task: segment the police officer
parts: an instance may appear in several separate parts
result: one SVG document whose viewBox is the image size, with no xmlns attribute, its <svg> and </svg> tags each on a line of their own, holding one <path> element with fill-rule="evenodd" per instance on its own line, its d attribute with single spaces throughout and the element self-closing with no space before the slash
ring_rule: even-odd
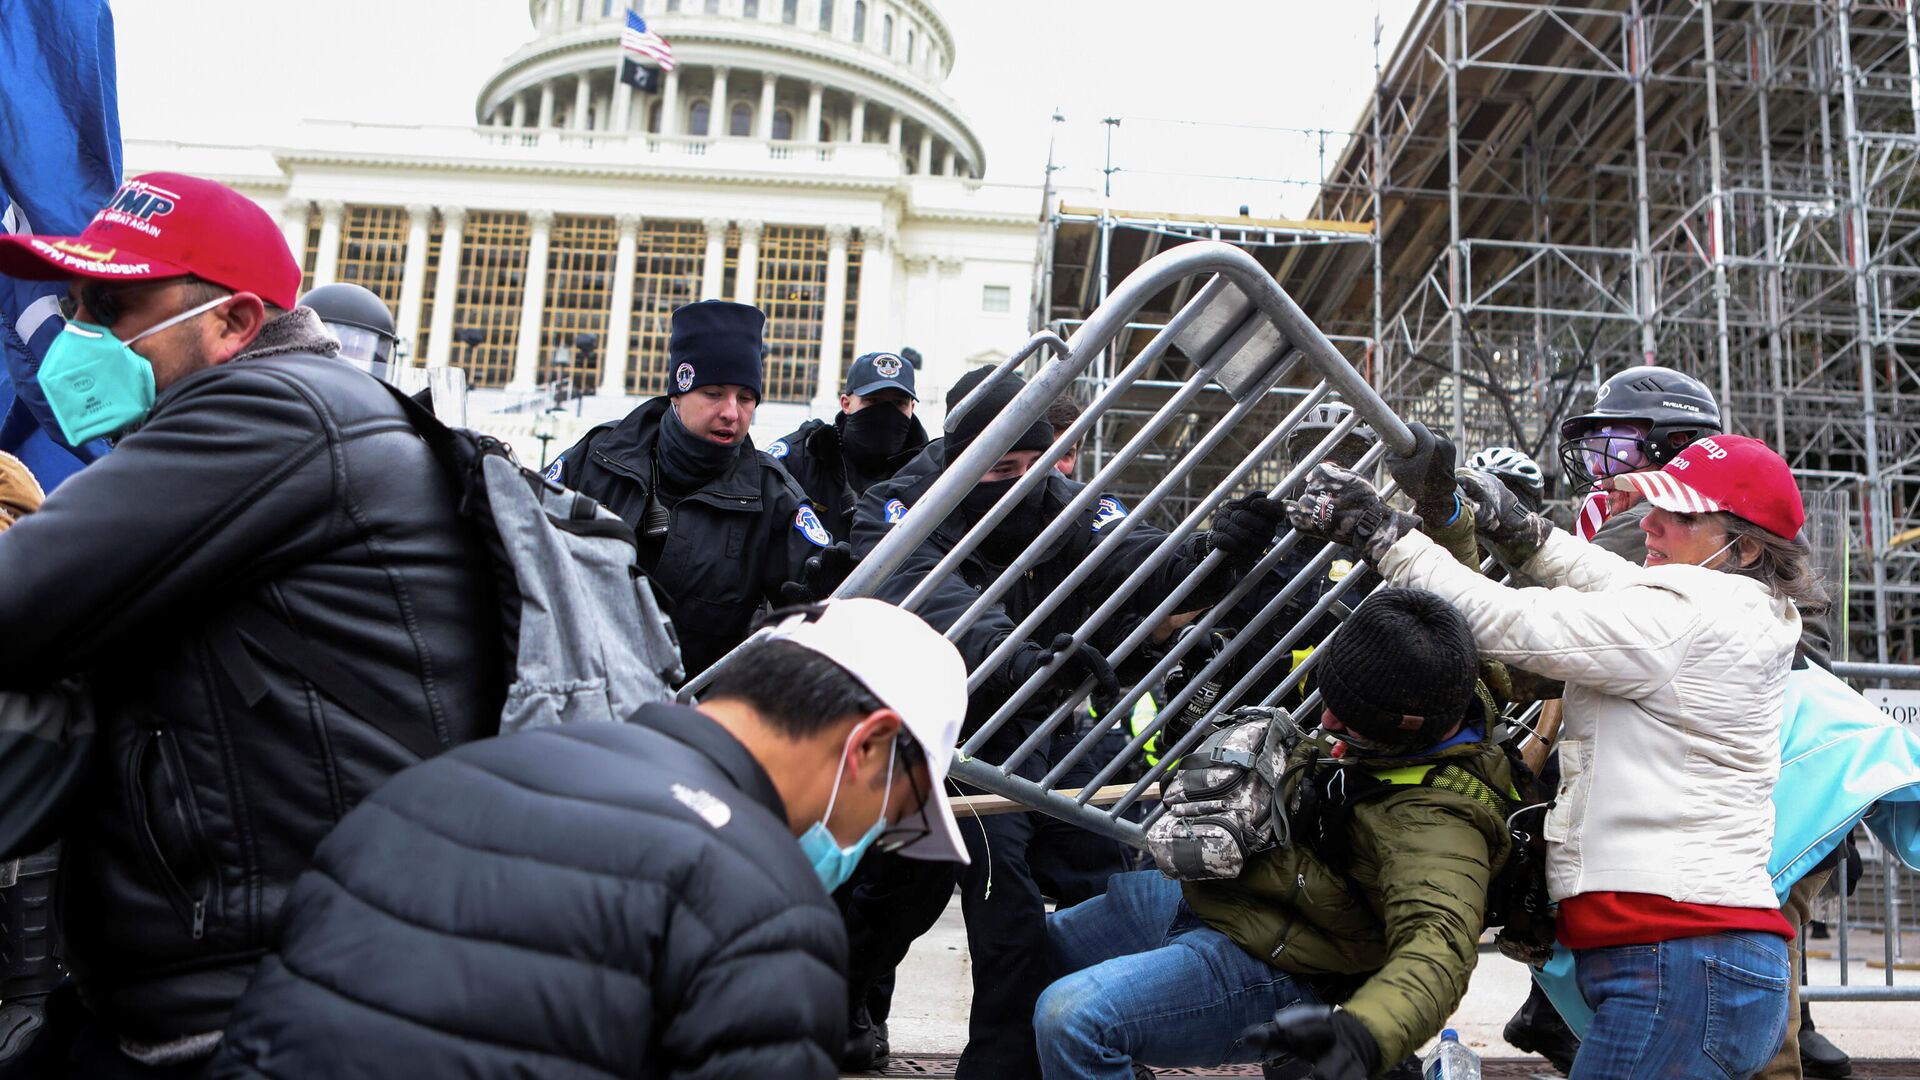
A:
<svg viewBox="0 0 1920 1080">
<path fill-rule="evenodd" d="M 600 500 L 636 530 L 641 568 L 670 602 L 688 676 L 699 673 L 744 639 L 761 600 L 781 603 L 780 585 L 804 578 L 806 560 L 830 545 L 831 538 L 797 483 L 769 457 L 753 447 L 748 429 L 762 394 L 766 315 L 750 305 L 713 300 L 684 305 L 672 314 L 668 393 L 641 404 L 623 419 L 598 426 L 551 463 L 546 476 Z"/>
<path fill-rule="evenodd" d="M 1096 870 L 1084 830 L 1034 812 L 987 816 L 962 828 L 974 861 L 961 882 L 974 976 L 969 1042 L 959 1064 L 959 1077 L 1022 1080 L 1039 1076 L 1032 1026 L 1034 1003 L 1049 980 L 1043 895 L 1068 903 L 1097 894 L 1109 874 L 1128 868 L 1124 851 L 1114 843 Z M 1066 662 L 1038 695 L 981 750 L 981 760 L 1000 762 L 1088 675 L 1111 696 L 1119 684 L 1103 653 L 1118 643 L 1105 631 L 1076 647 L 1069 636 L 1165 539 L 1164 532 L 1144 524 L 1121 538 L 1108 531 L 1127 514 L 1119 500 L 1107 496 L 1086 507 L 1029 572 L 954 641 L 971 670 L 979 668 L 1020 622 L 1105 541 L 1120 545 L 1070 599 L 1049 615 L 970 698 L 965 733 L 975 729 L 1036 672 L 1063 653 Z M 1258 560 L 1279 527 L 1279 503 L 1263 500 L 1243 500 L 1222 509 L 1211 532 L 1194 535 L 1155 568 L 1122 611 L 1136 617 L 1150 612 L 1216 548 L 1227 553 L 1226 564 L 1198 587 L 1191 602 L 1204 607 L 1230 588 L 1238 571 Z M 1078 488 L 1050 468 L 1045 481 L 945 580 L 938 582 L 918 613 L 937 629 L 948 629 L 1015 557 L 1030 549 Z M 871 882 L 873 895 L 887 897 L 889 905 L 858 904 L 849 914 L 855 982 L 862 966 L 891 966 L 940 913 L 953 893 L 952 869 L 921 873 L 917 882 Z M 1036 420 L 985 474 L 965 499 L 875 593 L 879 598 L 899 603 L 1032 466 L 1055 438 L 1044 420 Z M 854 548 L 868 553 L 1026 384 L 1010 375 L 981 396 L 943 441 L 940 468 L 876 484 L 862 499 L 854 524 Z M 1017 767 L 1020 775 L 1037 780 L 1050 766 L 1051 747 L 1044 747 Z M 987 368 L 960 379 L 947 398 L 950 411 L 985 379 Z"/>
<path fill-rule="evenodd" d="M 338 356 L 381 379 L 391 381 L 391 369 L 397 344 L 393 317 L 387 306 L 376 294 L 357 284 L 339 282 L 314 288 L 299 300 L 300 306 L 311 308 L 342 345 Z"/>
<path fill-rule="evenodd" d="M 767 453 L 780 461 L 808 495 L 830 533 L 839 540 L 849 538 L 857 499 L 873 484 L 891 478 L 928 443 L 928 434 L 914 414 L 917 403 L 914 368 L 897 353 L 879 352 L 863 355 L 850 367 L 840 400 L 841 410 L 832 421 L 814 419 L 768 446 Z"/>
</svg>

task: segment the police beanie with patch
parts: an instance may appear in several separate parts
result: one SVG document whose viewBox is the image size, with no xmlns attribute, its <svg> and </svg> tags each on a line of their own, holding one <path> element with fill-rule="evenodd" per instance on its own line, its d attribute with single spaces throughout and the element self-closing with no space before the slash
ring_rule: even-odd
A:
<svg viewBox="0 0 1920 1080">
<path fill-rule="evenodd" d="M 946 434 L 945 460 L 950 463 L 957 460 L 980 434 L 1025 387 L 1026 383 L 1016 374 L 1010 373 L 992 386 L 980 392 L 981 396 Z M 946 408 L 950 415 L 963 400 L 971 396 L 994 369 L 983 367 L 966 372 L 946 394 Z M 1052 432 L 1042 417 L 1037 419 L 1007 450 L 1045 450 L 1054 442 Z"/>
<path fill-rule="evenodd" d="M 766 315 L 755 306 L 727 301 L 707 300 L 681 306 L 673 312 L 670 326 L 668 395 L 677 396 L 706 385 L 741 385 L 763 394 Z"/>
<path fill-rule="evenodd" d="M 1421 589 L 1383 588 L 1374 592 L 1322 647 L 1325 653 L 1317 668 L 1323 703 L 1341 723 L 1368 740 L 1386 747 L 1420 748 L 1439 740 L 1465 714 L 1473 698 L 1478 675 L 1478 654 L 1466 618 L 1443 598 Z M 1405 716 L 1424 717 L 1424 723 L 1407 726 Z"/>
</svg>

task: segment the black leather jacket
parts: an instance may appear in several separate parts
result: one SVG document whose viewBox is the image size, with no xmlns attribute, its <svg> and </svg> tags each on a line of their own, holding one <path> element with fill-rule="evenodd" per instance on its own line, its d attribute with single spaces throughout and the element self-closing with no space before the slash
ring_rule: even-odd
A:
<svg viewBox="0 0 1920 1080">
<path fill-rule="evenodd" d="M 284 895 L 334 822 L 414 756 L 233 633 L 235 612 L 265 608 L 390 696 L 389 724 L 429 725 L 443 743 L 460 743 L 492 732 L 499 714 L 497 616 L 483 583 L 484 562 L 455 510 L 451 485 L 388 393 L 368 374 L 327 356 L 288 352 L 235 360 L 189 376 L 162 393 L 147 423 L 109 455 L 63 483 L 39 511 L 0 537 L 0 688 L 30 688 L 75 671 L 88 675 L 99 706 L 99 753 L 93 786 L 73 824 L 64 888 L 66 928 L 84 993 L 122 1039 L 156 1044 L 220 1030 L 267 945 Z M 233 649 L 252 659 L 253 685 L 242 691 L 228 673 Z"/>
<path fill-rule="evenodd" d="M 802 580 L 805 560 L 831 542 L 798 484 L 779 465 L 747 440 L 723 473 L 673 505 L 670 529 L 664 543 L 641 541 L 640 567 L 669 601 L 688 677 L 699 673 L 745 639 L 763 600 L 778 607 L 780 584 Z M 626 418 L 596 427 L 550 465 L 547 476 L 601 502 L 641 534 L 655 443 L 670 400 L 658 396 L 635 408 Z"/>
</svg>

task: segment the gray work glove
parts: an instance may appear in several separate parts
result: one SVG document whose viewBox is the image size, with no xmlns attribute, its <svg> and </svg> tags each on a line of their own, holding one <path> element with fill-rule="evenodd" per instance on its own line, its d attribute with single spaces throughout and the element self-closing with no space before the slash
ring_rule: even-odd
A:
<svg viewBox="0 0 1920 1080">
<path fill-rule="evenodd" d="M 1436 527 L 1448 524 L 1458 511 L 1455 483 L 1456 450 L 1450 440 L 1429 430 L 1424 424 L 1414 421 L 1407 424 L 1415 439 L 1414 450 L 1407 455 L 1388 454 L 1387 468 L 1403 493 L 1413 500 L 1416 512 L 1427 524 Z"/>
<path fill-rule="evenodd" d="M 1206 535 L 1209 549 L 1224 552 L 1228 566 L 1241 570 L 1251 569 L 1261 559 L 1286 521 L 1285 507 L 1280 501 L 1261 496 L 1233 499 L 1222 503 L 1215 514 L 1213 526 Z"/>
<path fill-rule="evenodd" d="M 1545 542 L 1552 530 L 1552 524 L 1543 516 L 1528 511 L 1502 482 L 1492 474 L 1472 469 L 1463 469 L 1457 474 L 1456 481 L 1460 498 L 1474 510 L 1476 533 L 1509 569 L 1517 569 L 1532 557 Z"/>
<path fill-rule="evenodd" d="M 1420 518 L 1391 508 L 1366 480 L 1351 471 L 1323 462 L 1310 471 L 1302 498 L 1287 502 L 1287 519 L 1294 529 L 1306 535 L 1354 548 L 1373 567 L 1401 536 L 1420 529 Z"/>
</svg>

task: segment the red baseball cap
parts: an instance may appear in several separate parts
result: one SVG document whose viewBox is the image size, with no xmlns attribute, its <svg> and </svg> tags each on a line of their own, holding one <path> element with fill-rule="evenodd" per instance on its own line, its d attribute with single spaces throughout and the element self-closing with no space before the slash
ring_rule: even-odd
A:
<svg viewBox="0 0 1920 1080">
<path fill-rule="evenodd" d="M 85 278 L 107 281 L 159 280 L 190 275 L 233 290 L 254 293 L 273 305 L 290 310 L 296 306 L 302 272 L 279 227 L 261 207 L 235 190 L 216 182 L 176 173 L 153 172 L 126 181 L 78 237 L 27 235 L 0 236 L 0 273 L 30 280 Z"/>
<path fill-rule="evenodd" d="M 1805 517 L 1801 494 L 1786 461 L 1757 438 L 1728 434 L 1716 434 L 1696 440 L 1659 470 L 1612 476 L 1608 485 L 1617 490 L 1635 490 L 1657 507 L 1681 513 L 1729 512 L 1788 540 L 1798 535 Z"/>
</svg>

